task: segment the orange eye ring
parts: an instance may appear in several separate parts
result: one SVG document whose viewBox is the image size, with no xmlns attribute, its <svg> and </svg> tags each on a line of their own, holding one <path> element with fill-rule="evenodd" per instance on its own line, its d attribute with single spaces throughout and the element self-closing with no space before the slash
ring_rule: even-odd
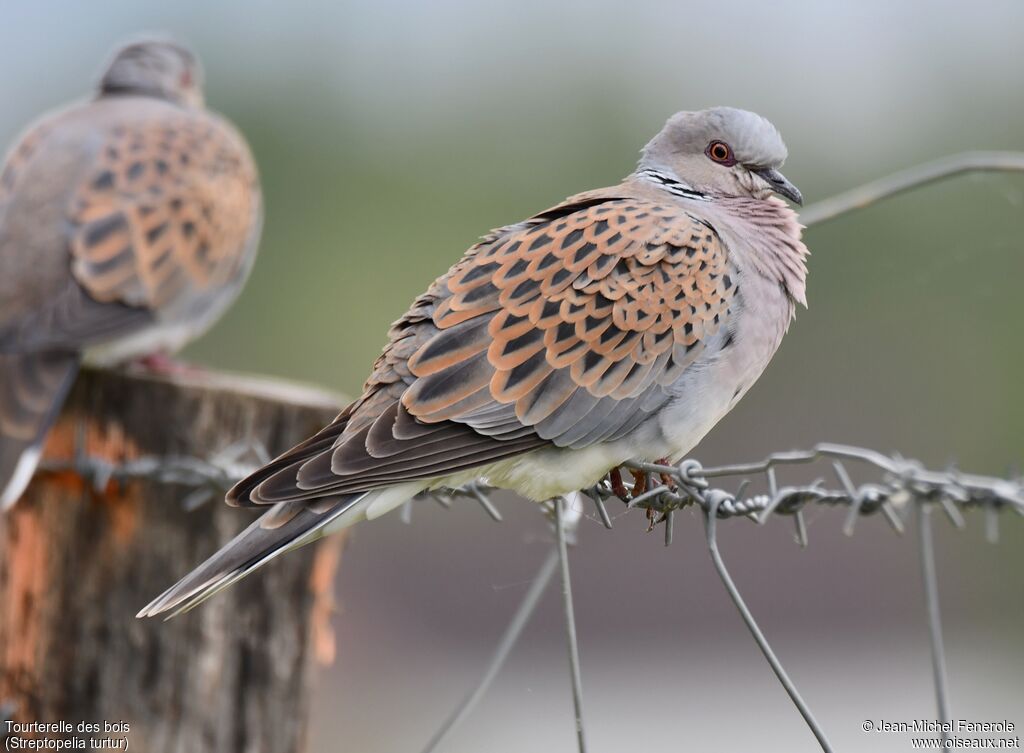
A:
<svg viewBox="0 0 1024 753">
<path fill-rule="evenodd" d="M 736 160 L 731 148 L 724 142 L 716 140 L 709 143 L 705 151 L 707 156 L 714 162 L 727 166 L 731 166 L 736 164 Z"/>
</svg>

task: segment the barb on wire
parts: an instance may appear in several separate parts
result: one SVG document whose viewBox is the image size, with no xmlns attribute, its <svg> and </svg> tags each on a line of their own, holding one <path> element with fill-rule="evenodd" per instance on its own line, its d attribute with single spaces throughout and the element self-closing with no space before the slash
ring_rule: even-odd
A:
<svg viewBox="0 0 1024 753">
<path fill-rule="evenodd" d="M 467 498 L 476 501 L 492 520 L 499 522 L 503 522 L 503 516 L 488 495 L 494 489 L 480 480 L 475 480 L 464 485 L 454 488 L 447 487 L 419 493 L 414 497 L 414 501 L 432 499 L 445 508 L 450 508 L 452 501 L 457 498 Z M 411 512 L 405 514 L 411 517 Z"/>
<path fill-rule="evenodd" d="M 44 459 L 40 464 L 40 471 L 57 472 L 71 471 L 88 481 L 96 492 L 102 493 L 110 481 L 126 482 L 136 480 L 146 480 L 183 486 L 191 490 L 182 500 L 182 506 L 187 510 L 196 509 L 219 493 L 223 493 L 236 483 L 270 461 L 269 452 L 260 444 L 249 440 L 232 443 L 206 459 L 185 455 L 156 456 L 151 455 L 115 462 L 85 452 L 86 444 L 80 430 L 75 452 L 71 459 Z"/>
<path fill-rule="evenodd" d="M 663 485 L 629 500 L 628 505 L 664 513 L 699 503 L 699 492 L 720 498 L 719 515 L 725 517 L 749 516 L 763 524 L 772 514 L 796 515 L 808 505 L 848 506 L 849 511 L 844 530 L 851 534 L 856 517 L 881 513 L 896 532 L 903 533 L 904 523 L 899 511 L 912 502 L 938 502 L 957 528 L 964 526 L 963 511 L 979 507 L 987 511 L 986 527 L 994 529 L 1000 511 L 1006 508 L 1024 514 L 1024 484 L 1019 478 L 1007 479 L 963 473 L 955 469 L 936 471 L 926 469 L 920 463 L 895 455 L 889 456 L 870 449 L 831 443 L 821 443 L 809 449 L 774 453 L 756 462 L 704 467 L 692 458 L 674 466 L 641 462 L 630 465 L 635 469 L 670 477 L 675 483 L 676 489 Z M 822 459 L 830 459 L 839 485 L 831 489 L 822 478 L 808 484 L 780 486 L 776 479 L 777 468 L 789 465 L 813 463 Z M 763 476 L 769 493 L 744 496 L 745 482 L 736 493 L 710 486 L 711 480 L 734 476 L 748 483 L 754 476 Z M 881 480 L 855 486 L 845 464 L 850 462 L 857 462 L 881 472 Z M 615 496 L 606 480 L 584 491 L 587 496 L 604 500 Z M 797 519 L 801 542 L 807 530 Z"/>
</svg>

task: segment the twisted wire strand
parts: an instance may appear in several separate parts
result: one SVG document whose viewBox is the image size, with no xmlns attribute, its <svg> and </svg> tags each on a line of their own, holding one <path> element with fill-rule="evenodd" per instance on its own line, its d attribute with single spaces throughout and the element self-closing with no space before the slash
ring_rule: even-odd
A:
<svg viewBox="0 0 1024 753">
<path fill-rule="evenodd" d="M 848 512 L 842 530 L 851 536 L 857 517 L 881 513 L 898 535 L 906 529 L 899 511 L 914 503 L 918 513 L 919 551 L 931 650 L 932 671 L 938 720 L 951 720 L 945 650 L 942 637 L 937 578 L 929 512 L 938 505 L 957 529 L 965 527 L 964 510 L 979 508 L 985 510 L 987 538 L 997 541 L 999 513 L 1007 508 L 1024 515 L 1024 479 L 965 474 L 952 467 L 944 471 L 927 470 L 921 464 L 898 455 L 888 456 L 870 449 L 822 442 L 809 450 L 774 453 L 757 462 L 704 468 L 696 459 L 685 459 L 677 467 L 641 462 L 628 466 L 644 474 L 646 490 L 623 500 L 627 508 L 645 508 L 653 523 L 664 523 L 666 547 L 672 543 L 673 512 L 690 505 L 698 505 L 704 514 L 709 556 L 725 588 L 763 655 L 824 753 L 833 753 L 830 742 L 761 630 L 730 575 L 718 547 L 717 521 L 745 516 L 762 525 L 773 514 L 794 516 L 800 545 L 807 546 L 808 535 L 802 512 L 809 505 L 847 506 Z M 821 478 L 809 484 L 779 486 L 775 468 L 788 465 L 809 463 L 829 459 L 838 485 L 830 489 Z M 613 528 L 605 501 L 616 496 L 607 480 L 581 492 L 592 500 L 604 528 Z M 882 479 L 855 485 L 844 463 L 860 462 L 881 472 Z M 764 475 L 768 494 L 743 495 L 754 475 Z M 711 485 L 710 479 L 741 478 L 735 493 Z M 484 481 L 476 481 L 470 496 L 478 498 L 491 490 Z M 571 624 L 566 625 L 572 646 L 576 638 Z M 578 665 L 574 679 L 574 690 L 578 690 Z M 583 719 L 577 713 L 577 730 Z M 475 689 L 482 695 L 486 686 Z"/>
<path fill-rule="evenodd" d="M 945 655 L 938 602 L 938 584 L 928 512 L 938 506 L 957 529 L 965 527 L 964 512 L 974 509 L 984 510 L 986 537 L 992 542 L 998 541 L 1000 513 L 1008 509 L 1024 516 L 1024 477 L 1005 478 L 964 473 L 955 468 L 934 471 L 898 454 L 887 455 L 871 449 L 832 443 L 820 443 L 809 449 L 773 453 L 757 461 L 706 467 L 692 457 L 672 466 L 638 461 L 626 466 L 644 476 L 646 488 L 634 496 L 629 482 L 624 506 L 646 510 L 652 525 L 664 524 L 666 546 L 672 543 L 673 513 L 688 506 L 697 506 L 704 512 L 710 557 L 728 593 L 772 669 L 824 752 L 833 751 L 824 733 L 757 624 L 728 573 L 717 544 L 717 521 L 744 517 L 763 525 L 773 514 L 793 516 L 799 542 L 806 547 L 808 531 L 802 514 L 808 506 L 847 507 L 843 531 L 850 536 L 859 517 L 881 514 L 898 535 L 905 531 L 903 512 L 912 505 L 918 510 L 919 548 L 926 603 L 938 719 L 951 719 Z M 146 456 L 116 464 L 78 451 L 70 460 L 49 460 L 41 468 L 47 471 L 74 471 L 92 482 L 97 491 L 104 489 L 109 481 L 149 480 L 192 487 L 182 504 L 188 508 L 202 504 L 266 462 L 266 450 L 239 442 L 206 459 L 184 456 Z M 543 567 L 491 661 L 486 674 L 430 742 L 434 747 L 457 726 L 488 688 L 528 622 L 551 575 L 550 565 Z M 585 750 L 578 654 L 565 547 L 575 537 L 577 518 L 568 518 L 564 501 L 558 500 L 544 507 L 555 519 L 559 548 L 579 750 Z M 457 499 L 474 500 L 495 522 L 503 520 L 490 495 L 495 489 L 483 478 L 459 487 L 418 494 L 414 501 L 431 500 L 447 508 Z M 828 486 L 822 477 L 810 483 L 778 485 L 776 470 L 781 467 L 807 464 L 829 460 L 836 483 Z M 615 496 L 607 479 L 580 492 L 594 502 L 598 520 L 608 529 L 613 525 L 606 503 Z M 852 480 L 846 464 L 855 462 L 877 471 L 881 478 L 857 485 Z M 760 475 L 767 484 L 767 493 L 745 494 L 748 485 Z M 711 483 L 729 478 L 739 479 L 736 492 Z M 403 520 L 411 521 L 411 503 L 403 511 Z"/>
</svg>

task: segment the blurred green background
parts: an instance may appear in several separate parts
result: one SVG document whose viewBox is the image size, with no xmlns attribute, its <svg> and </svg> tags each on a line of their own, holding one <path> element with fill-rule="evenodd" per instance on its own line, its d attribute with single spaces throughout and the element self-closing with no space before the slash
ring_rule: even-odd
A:
<svg viewBox="0 0 1024 753">
<path fill-rule="evenodd" d="M 278 375 L 355 393 L 384 342 L 387 327 L 420 291 L 489 228 L 518 220 L 580 190 L 614 183 L 631 170 L 639 149 L 673 111 L 725 104 L 756 110 L 780 127 L 792 155 L 785 170 L 810 202 L 906 166 L 965 149 L 1024 149 L 1024 4 L 1017 2 L 668 2 L 436 0 L 432 2 L 74 2 L 3 4 L 0 37 L 0 135 L 7 144 L 40 112 L 87 94 L 111 46 L 137 31 L 168 30 L 193 46 L 206 63 L 208 103 L 237 122 L 252 144 L 263 177 L 267 214 L 259 261 L 239 304 L 186 356 L 212 366 Z M 947 182 L 810 230 L 809 311 L 801 311 L 766 376 L 694 454 L 707 462 L 742 460 L 823 440 L 860 443 L 978 472 L 1001 473 L 1024 459 L 1024 176 L 990 175 Z M 547 549 L 548 529 L 535 509 L 510 500 L 500 527 L 471 507 L 416 510 L 412 527 L 390 517 L 357 529 L 345 554 L 338 587 L 339 660 L 321 676 L 312 729 L 312 751 L 409 750 L 421 745 L 470 683 Z M 676 544 L 666 551 L 639 514 L 619 518 L 612 533 L 586 519 L 574 561 L 590 739 L 595 750 L 815 750 L 812 739 L 772 678 L 707 564 L 697 515 L 676 521 Z M 902 736 L 868 736 L 859 730 L 863 718 L 912 719 L 933 715 L 927 645 L 913 535 L 898 540 L 880 520 L 867 520 L 851 540 L 839 534 L 840 514 L 820 511 L 810 516 L 810 548 L 797 549 L 787 520 L 758 529 L 739 521 L 722 526 L 723 550 L 756 615 L 839 749 L 906 750 Z M 984 545 L 978 515 L 963 534 L 939 530 L 940 568 L 955 716 L 1023 722 L 1024 520 L 1007 517 L 999 546 Z M 446 749 L 508 751 L 571 746 L 573 733 L 558 606 L 552 598 L 487 700 Z"/>
</svg>

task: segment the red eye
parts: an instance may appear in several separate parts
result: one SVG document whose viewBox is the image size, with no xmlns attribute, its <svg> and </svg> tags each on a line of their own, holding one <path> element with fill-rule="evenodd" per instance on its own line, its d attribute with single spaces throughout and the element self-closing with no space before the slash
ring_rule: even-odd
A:
<svg viewBox="0 0 1024 753">
<path fill-rule="evenodd" d="M 706 152 L 710 159 L 720 164 L 727 166 L 731 166 L 735 164 L 736 160 L 731 149 L 725 142 L 715 140 L 708 144 Z"/>
<path fill-rule="evenodd" d="M 189 88 L 192 84 L 192 74 L 189 69 L 185 69 L 181 74 L 179 83 L 182 88 Z"/>
</svg>

